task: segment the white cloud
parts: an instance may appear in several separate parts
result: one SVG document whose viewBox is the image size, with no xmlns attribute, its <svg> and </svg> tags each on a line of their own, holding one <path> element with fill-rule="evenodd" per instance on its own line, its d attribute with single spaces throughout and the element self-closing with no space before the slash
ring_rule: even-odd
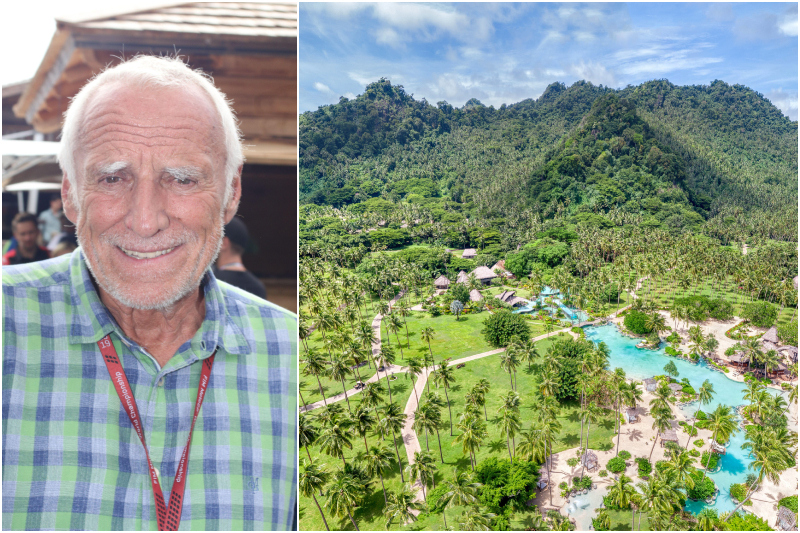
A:
<svg viewBox="0 0 800 533">
<path fill-rule="evenodd" d="M 374 30 L 374 35 L 377 43 L 387 45 L 394 48 L 400 48 L 405 44 L 400 39 L 400 37 L 394 29 L 387 27 L 382 27 Z"/>
<path fill-rule="evenodd" d="M 596 85 L 604 85 L 612 87 L 617 86 L 617 79 L 613 72 L 608 71 L 605 66 L 601 64 L 593 62 L 586 63 L 582 61 L 570 67 L 570 72 L 579 79 L 591 82 Z"/>
<path fill-rule="evenodd" d="M 320 82 L 315 82 L 313 85 L 316 90 L 320 92 L 327 93 L 332 93 L 333 91 L 326 85 Z"/>
<path fill-rule="evenodd" d="M 794 13 L 788 13 L 781 17 L 778 21 L 778 28 L 781 33 L 788 36 L 798 37 L 798 18 L 796 9 L 796 5 Z"/>
<path fill-rule="evenodd" d="M 781 88 L 765 93 L 765 97 L 773 103 L 777 107 L 789 118 L 796 121 L 798 118 L 798 92 L 786 92 Z"/>
</svg>

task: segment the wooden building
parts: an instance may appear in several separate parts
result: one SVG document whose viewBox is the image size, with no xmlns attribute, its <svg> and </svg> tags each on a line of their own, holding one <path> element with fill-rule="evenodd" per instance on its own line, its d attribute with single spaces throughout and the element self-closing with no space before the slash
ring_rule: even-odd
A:
<svg viewBox="0 0 800 533">
<path fill-rule="evenodd" d="M 105 68 L 138 54 L 181 56 L 188 65 L 212 75 L 216 86 L 232 101 L 244 138 L 246 164 L 242 176 L 243 193 L 239 211 L 258 250 L 243 257 L 247 267 L 266 283 L 268 299 L 296 312 L 297 234 L 297 49 L 298 3 L 274 1 L 266 3 L 164 3 L 141 11 L 96 13 L 89 17 L 57 20 L 55 33 L 43 60 L 13 107 L 14 114 L 40 133 L 52 137 L 58 134 L 69 101 L 90 78 Z"/>
</svg>

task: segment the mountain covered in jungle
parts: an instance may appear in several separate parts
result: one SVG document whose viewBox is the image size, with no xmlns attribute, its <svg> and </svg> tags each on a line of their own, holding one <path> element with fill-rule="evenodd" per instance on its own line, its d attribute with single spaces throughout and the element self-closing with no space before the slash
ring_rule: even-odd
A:
<svg viewBox="0 0 800 533">
<path fill-rule="evenodd" d="M 472 98 L 460 109 L 442 101 L 435 105 L 406 93 L 403 87 L 382 79 L 367 86 L 362 95 L 300 115 L 300 202 L 362 213 L 385 203 L 408 206 L 432 219 L 450 211 L 497 228 L 510 218 L 564 219 L 573 221 L 634 219 L 635 223 L 676 233 L 703 233 L 723 241 L 753 237 L 786 241 L 797 241 L 798 126 L 763 96 L 749 88 L 718 81 L 702 86 L 678 86 L 661 79 L 617 90 L 581 81 L 570 86 L 553 82 L 540 97 L 494 108 Z"/>
</svg>

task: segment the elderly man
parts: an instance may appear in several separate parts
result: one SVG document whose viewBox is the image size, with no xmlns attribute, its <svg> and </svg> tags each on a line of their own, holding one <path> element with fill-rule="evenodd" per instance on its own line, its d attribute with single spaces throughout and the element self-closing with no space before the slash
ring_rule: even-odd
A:
<svg viewBox="0 0 800 533">
<path fill-rule="evenodd" d="M 3 529 L 172 530 L 284 530 L 292 527 L 296 502 L 296 316 L 216 280 L 210 270 L 222 241 L 224 225 L 235 215 L 241 192 L 242 150 L 235 118 L 223 95 L 205 78 L 176 59 L 137 57 L 97 76 L 74 98 L 65 117 L 59 161 L 64 175 L 62 190 L 65 214 L 76 226 L 80 247 L 73 254 L 43 262 L 3 269 Z"/>
</svg>

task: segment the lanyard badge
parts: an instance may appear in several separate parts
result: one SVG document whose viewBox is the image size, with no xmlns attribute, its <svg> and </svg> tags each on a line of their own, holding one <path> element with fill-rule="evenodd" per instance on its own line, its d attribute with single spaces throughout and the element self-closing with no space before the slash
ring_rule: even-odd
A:
<svg viewBox="0 0 800 533">
<path fill-rule="evenodd" d="M 148 463 L 156 508 L 156 512 L 159 531 L 177 531 L 181 518 L 182 503 L 185 487 L 192 433 L 203 402 L 216 352 L 202 362 L 202 370 L 194 412 L 188 438 L 180 460 L 173 484 L 168 509 L 166 506 L 157 473 L 150 459 L 138 410 L 131 388 L 109 334 L 99 341 L 98 345 L 111 378 L 123 407 L 129 418 L 143 446 Z"/>
</svg>

